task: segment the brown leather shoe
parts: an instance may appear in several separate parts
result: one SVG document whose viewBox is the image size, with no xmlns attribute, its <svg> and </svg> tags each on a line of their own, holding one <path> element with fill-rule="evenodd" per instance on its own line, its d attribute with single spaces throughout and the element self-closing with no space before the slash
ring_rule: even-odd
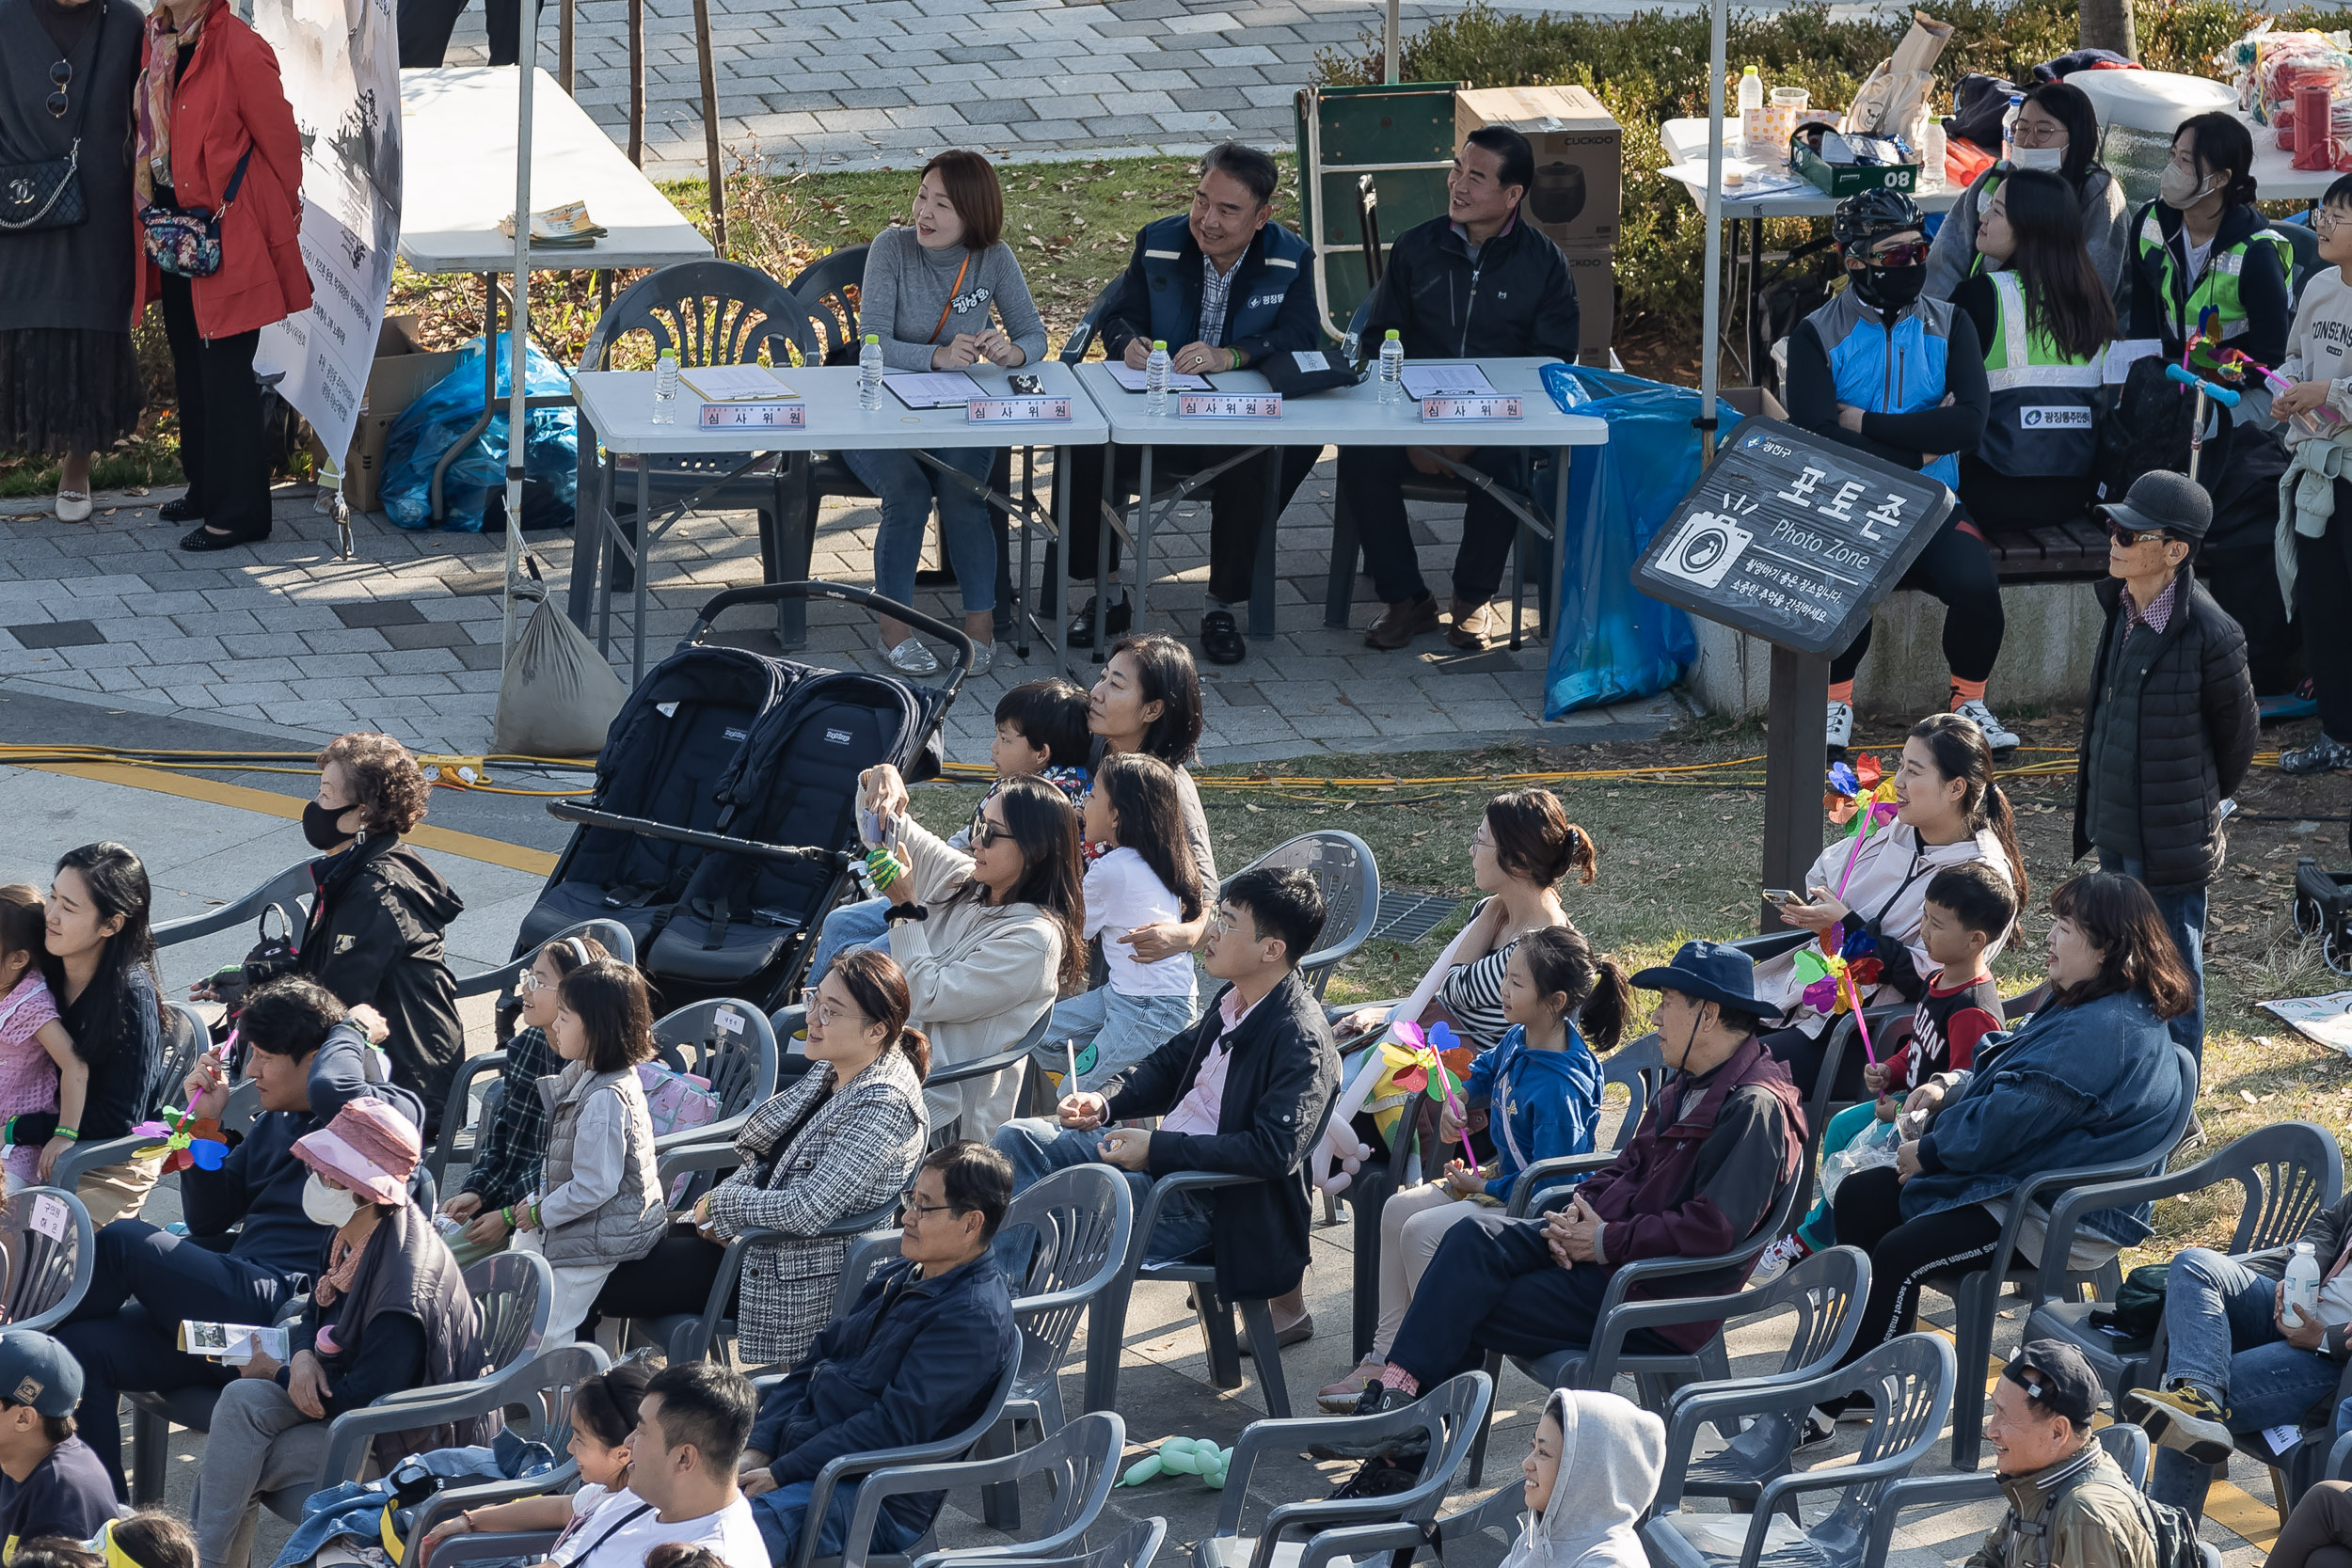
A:
<svg viewBox="0 0 2352 1568">
<path fill-rule="evenodd" d="M 1389 604 L 1368 629 L 1365 640 L 1367 647 L 1387 651 L 1404 649 L 1416 635 L 1438 631 L 1441 627 L 1434 596 L 1424 592 L 1416 600 Z"/>
<path fill-rule="evenodd" d="M 1501 609 L 1490 600 L 1471 604 L 1455 597 L 1451 604 L 1451 624 L 1447 630 L 1448 641 L 1455 647 L 1469 651 L 1482 650 L 1502 634 L 1505 621 Z"/>
</svg>

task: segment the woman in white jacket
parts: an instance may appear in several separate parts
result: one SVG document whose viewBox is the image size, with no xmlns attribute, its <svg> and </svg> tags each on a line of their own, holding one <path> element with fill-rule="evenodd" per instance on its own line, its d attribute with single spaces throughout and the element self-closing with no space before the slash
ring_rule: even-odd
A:
<svg viewBox="0 0 2352 1568">
<path fill-rule="evenodd" d="M 1531 1452 L 1523 1463 L 1524 1497 L 1531 1511 L 1524 1528 L 1499 1568 L 1647 1568 L 1647 1557 L 1635 1527 L 1655 1497 L 1664 1463 L 1664 1429 L 1661 1418 L 1613 1393 L 1556 1389 L 1549 1394 Z"/>
</svg>

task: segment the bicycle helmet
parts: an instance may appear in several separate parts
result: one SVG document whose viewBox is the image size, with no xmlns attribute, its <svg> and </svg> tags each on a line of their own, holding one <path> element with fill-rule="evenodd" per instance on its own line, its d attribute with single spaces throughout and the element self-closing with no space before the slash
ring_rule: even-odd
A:
<svg viewBox="0 0 2352 1568">
<path fill-rule="evenodd" d="M 1872 188 L 1858 193 L 1837 205 L 1833 220 L 1833 236 L 1842 250 L 1863 260 L 1869 245 L 1890 235 L 1923 230 L 1924 219 L 1916 204 L 1906 195 L 1883 188 Z"/>
</svg>

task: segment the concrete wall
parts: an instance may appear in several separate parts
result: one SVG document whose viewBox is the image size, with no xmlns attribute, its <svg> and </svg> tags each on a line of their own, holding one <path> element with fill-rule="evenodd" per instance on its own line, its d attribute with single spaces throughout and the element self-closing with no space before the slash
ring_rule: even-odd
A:
<svg viewBox="0 0 2352 1568">
<path fill-rule="evenodd" d="M 2010 586 L 2002 592 L 2006 624 L 2003 647 L 1988 687 L 1988 700 L 1997 714 L 2022 704 L 2079 705 L 2088 691 L 2103 619 L 2089 581 Z M 1872 645 L 1856 676 L 1855 705 L 1865 713 L 1916 715 L 1942 710 L 1948 705 L 1947 672 L 1941 649 L 1945 607 L 1923 593 L 1898 592 L 1881 604 L 1875 615 Z M 1712 622 L 1693 618 L 1699 656 L 1685 683 L 1694 699 L 1707 710 L 1743 717 L 1764 712 L 1770 677 L 1770 646 Z"/>
</svg>

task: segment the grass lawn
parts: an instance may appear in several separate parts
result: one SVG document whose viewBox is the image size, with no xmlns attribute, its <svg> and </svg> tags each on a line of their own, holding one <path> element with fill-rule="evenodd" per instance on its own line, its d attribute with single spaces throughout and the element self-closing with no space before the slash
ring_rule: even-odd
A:
<svg viewBox="0 0 2352 1568">
<path fill-rule="evenodd" d="M 2189 1164 L 2262 1124 L 2304 1117 L 2341 1133 L 2352 1121 L 2352 1065 L 2254 1009 L 2262 1000 L 2324 993 L 2345 985 L 2294 931 L 2287 908 L 2296 858 L 2309 853 L 2332 867 L 2347 864 L 2344 827 L 2299 814 L 2340 815 L 2345 803 L 2340 781 L 2291 779 L 2262 766 L 2238 796 L 2247 814 L 2289 819 L 2242 822 L 2231 835 L 2229 865 L 2213 891 L 2207 951 L 2206 1078 L 2199 1112 L 2205 1137 L 2177 1157 Z M 1325 784 L 1334 779 L 1435 779 L 1555 770 L 1602 774 L 1756 757 L 1762 742 L 1753 729 L 1688 731 L 1653 745 L 1342 757 L 1202 772 L 1203 800 L 1228 872 L 1289 836 L 1319 827 L 1346 828 L 1374 847 L 1385 886 L 1471 898 L 1469 841 L 1497 784 Z M 1753 765 L 1671 784 L 1660 773 L 1569 780 L 1552 785 L 1600 848 L 1595 884 L 1563 890 L 1572 919 L 1629 971 L 1667 960 L 1682 941 L 1752 932 L 1763 814 L 1762 790 L 1727 784 L 1759 776 Z M 2042 980 L 2047 893 L 2071 873 L 2074 778 L 2071 756 L 2020 751 L 2011 768 L 2055 763 L 2064 770 L 2007 777 L 2033 888 L 2024 931 L 1994 966 L 2005 994 L 2015 995 Z M 1331 1001 L 1366 1001 L 1404 994 L 1468 916 L 1470 904 L 1419 943 L 1373 942 L 1343 967 L 1330 987 Z M 2235 1197 L 2169 1202 L 2159 1207 L 2157 1258 L 2183 1244 L 2225 1239 Z M 916 790 L 918 816 L 943 832 L 968 817 L 981 787 L 941 784 Z M 2079 732 L 2078 713 L 2022 722 L 2029 747 L 2068 748 Z M 1868 748 L 1885 756 L 1900 749 L 1899 729 L 1867 726 Z M 2265 736 L 2265 752 L 2302 737 L 2283 728 Z"/>
</svg>

